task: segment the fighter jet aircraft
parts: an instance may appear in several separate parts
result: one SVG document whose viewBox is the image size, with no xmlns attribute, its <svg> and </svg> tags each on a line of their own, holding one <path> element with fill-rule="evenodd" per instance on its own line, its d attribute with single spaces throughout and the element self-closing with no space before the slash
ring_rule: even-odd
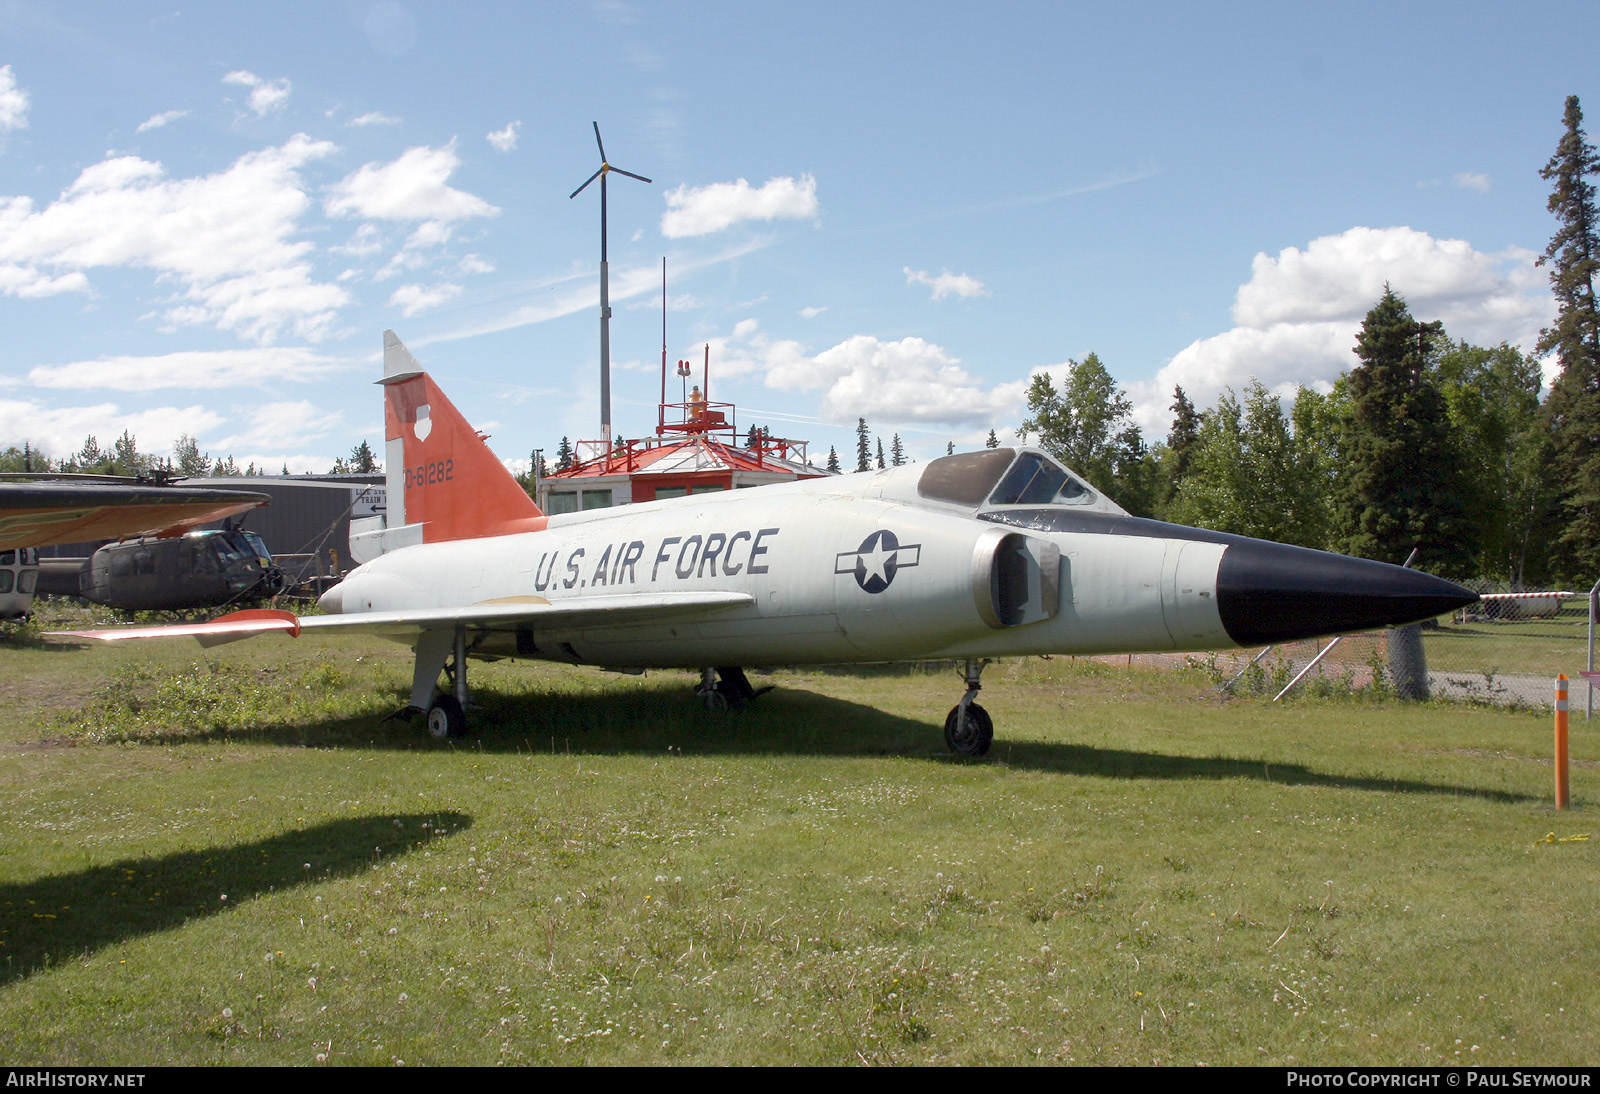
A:
<svg viewBox="0 0 1600 1094">
<path fill-rule="evenodd" d="M 1043 451 L 1008 447 L 947 456 L 921 464 L 548 517 L 544 516 L 392 332 L 384 333 L 389 524 L 360 545 L 369 559 L 320 599 L 326 615 L 301 619 L 277 609 L 239 612 L 202 625 L 75 632 L 102 640 L 186 633 L 208 644 L 269 632 L 364 630 L 409 644 L 416 654 L 410 703 L 437 737 L 465 732 L 468 660 L 476 655 L 541 659 L 622 669 L 699 668 L 704 699 L 713 707 L 736 705 L 754 695 L 743 670 L 746 666 L 949 659 L 961 662 L 967 690 L 945 720 L 946 744 L 960 755 L 983 755 L 993 740 L 992 720 L 975 700 L 986 659 L 1042 653 L 1087 654 L 1246 647 L 1426 619 L 1471 603 L 1476 594 L 1445 580 L 1387 564 L 1133 517 Z"/>
</svg>

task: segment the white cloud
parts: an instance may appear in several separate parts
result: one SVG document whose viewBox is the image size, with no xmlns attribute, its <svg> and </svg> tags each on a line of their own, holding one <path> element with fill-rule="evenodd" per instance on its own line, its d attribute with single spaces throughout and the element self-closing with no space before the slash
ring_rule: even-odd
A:
<svg viewBox="0 0 1600 1094">
<path fill-rule="evenodd" d="M 138 126 L 135 132 L 142 132 L 163 127 L 172 121 L 188 116 L 191 111 L 174 109 L 154 115 Z"/>
<path fill-rule="evenodd" d="M 1489 346 L 1504 341 L 1530 348 L 1555 311 L 1534 252 L 1514 248 L 1496 256 L 1476 251 L 1463 240 L 1440 240 L 1408 227 L 1377 229 L 1358 227 L 1314 240 L 1304 249 L 1288 247 L 1275 257 L 1260 252 L 1252 262 L 1252 278 L 1238 289 L 1232 311 L 1235 328 L 1190 344 L 1171 359 L 1152 380 L 1128 384 L 1140 426 L 1153 438 L 1168 432 L 1173 387 L 1180 384 L 1196 406 L 1211 406 L 1225 386 L 1241 392 L 1253 376 L 1271 389 L 1290 394 L 1297 384 L 1325 388 L 1356 364 L 1352 350 L 1361 321 L 1381 297 L 1386 283 L 1402 296 L 1418 320 L 1442 320 L 1449 336 Z"/>
<path fill-rule="evenodd" d="M 341 423 L 341 415 L 335 411 L 325 411 L 313 402 L 302 400 L 234 408 L 240 416 L 249 420 L 250 426 L 243 431 L 220 439 L 213 446 L 225 453 L 251 448 L 282 451 L 286 448 L 299 447 L 325 435 Z"/>
<path fill-rule="evenodd" d="M 113 157 L 88 167 L 56 201 L 36 212 L 29 197 L 0 198 L 0 277 L 17 295 L 87 289 L 86 272 L 98 267 L 147 268 L 181 286 L 161 315 L 168 326 L 209 325 L 267 343 L 286 330 L 313 341 L 322 337 L 349 296 L 341 287 L 313 281 L 307 257 L 313 245 L 293 239 L 300 217 L 310 205 L 298 173 L 303 166 L 332 152 L 335 146 L 297 134 L 282 146 L 247 153 L 223 172 L 194 178 L 168 179 L 161 164 L 129 156 Z"/>
<path fill-rule="evenodd" d="M 792 177 L 772 178 L 760 188 L 752 188 L 743 177 L 732 183 L 717 183 L 695 189 L 684 184 L 664 194 L 668 209 L 661 221 L 661 233 L 668 238 L 679 238 L 709 234 L 746 220 L 800 219 L 815 218 L 819 212 L 815 177 L 805 173 L 798 181 Z"/>
<path fill-rule="evenodd" d="M 477 274 L 484 274 L 492 272 L 496 269 L 495 265 L 490 261 L 474 253 L 463 256 L 457 267 L 460 273 L 468 275 Z"/>
<path fill-rule="evenodd" d="M 216 351 L 186 351 L 146 357 L 123 355 L 57 365 L 38 366 L 27 372 L 27 384 L 40 388 L 144 391 L 159 388 L 211 389 L 244 386 L 273 387 L 285 382 L 304 382 L 321 378 L 341 363 L 303 347 L 262 348 L 243 347 Z"/>
<path fill-rule="evenodd" d="M 377 125 L 395 125 L 400 123 L 401 119 L 378 111 L 372 111 L 353 118 L 345 124 L 349 127 L 363 127 Z"/>
<path fill-rule="evenodd" d="M 35 298 L 55 295 L 66 292 L 90 292 L 91 288 L 87 278 L 83 273 L 76 271 L 52 277 L 37 270 L 15 265 L 0 265 L 0 294 L 15 296 L 21 298 Z"/>
<path fill-rule="evenodd" d="M 9 131 L 28 127 L 26 115 L 29 104 L 29 95 L 18 87 L 11 65 L 0 66 L 0 141 L 3 141 L 3 134 Z"/>
<path fill-rule="evenodd" d="M 932 287 L 932 299 L 937 300 L 951 296 L 970 297 L 991 295 L 982 282 L 965 274 L 953 274 L 947 269 L 937 276 L 931 276 L 922 270 L 914 271 L 907 265 L 903 270 L 906 276 L 908 284 L 923 284 Z"/>
<path fill-rule="evenodd" d="M 504 129 L 487 133 L 487 139 L 495 149 L 503 153 L 513 151 L 517 146 L 520 121 L 514 119 Z"/>
<path fill-rule="evenodd" d="M 472 194 L 447 186 L 448 179 L 459 165 L 453 142 L 437 149 L 425 146 L 413 147 L 388 164 L 369 163 L 331 187 L 324 207 L 331 216 L 352 216 L 381 220 L 416 220 L 446 222 L 472 217 L 497 215 L 500 210 Z"/>
<path fill-rule="evenodd" d="M 369 163 L 330 187 L 324 208 L 331 216 L 356 216 L 370 220 L 421 221 L 390 261 L 376 275 L 378 281 L 427 264 L 433 258 L 428 252 L 450 240 L 453 222 L 468 218 L 497 216 L 500 210 L 472 194 L 449 186 L 448 180 L 460 163 L 452 142 L 440 148 L 421 146 L 410 149 L 388 164 Z M 368 237 L 351 243 L 371 241 Z"/>
<path fill-rule="evenodd" d="M 1438 240 L 1423 232 L 1406 227 L 1379 229 L 1356 227 L 1336 236 L 1320 237 L 1304 250 L 1288 247 L 1275 258 L 1259 253 L 1252 262 L 1252 279 L 1238 290 L 1232 314 L 1236 325 L 1264 329 L 1275 324 L 1362 318 L 1380 298 L 1386 283 L 1406 299 L 1414 314 L 1426 319 L 1443 319 L 1454 335 L 1480 340 L 1490 336 L 1520 343 L 1536 337 L 1550 310 L 1549 298 L 1543 291 L 1531 296 L 1528 290 L 1544 288 L 1543 278 L 1533 269 L 1534 253 L 1518 249 L 1497 256 L 1477 252 L 1465 240 Z"/>
<path fill-rule="evenodd" d="M 94 435 L 105 449 L 126 429 L 137 441 L 141 451 L 162 454 L 170 451 L 171 442 L 182 434 L 201 435 L 228 420 L 198 405 L 186 407 L 160 407 L 129 413 L 112 402 L 73 407 L 49 407 L 35 401 L 0 399 L 0 446 L 31 444 L 35 449 L 57 458 L 80 451 L 86 437 Z"/>
<path fill-rule="evenodd" d="M 393 292 L 389 300 L 389 305 L 401 307 L 404 316 L 409 318 L 435 307 L 461 294 L 462 286 L 451 283 L 442 283 L 431 287 L 414 284 L 402 285 Z"/>
<path fill-rule="evenodd" d="M 280 109 L 287 103 L 291 89 L 291 82 L 286 78 L 266 80 L 246 70 L 237 70 L 224 76 L 222 82 L 249 88 L 250 92 L 248 105 L 256 115 L 262 116 Z"/>
<path fill-rule="evenodd" d="M 1472 172 L 1462 172 L 1453 176 L 1453 180 L 1458 187 L 1480 193 L 1487 193 L 1491 188 L 1491 179 L 1487 174 Z"/>
<path fill-rule="evenodd" d="M 809 306 L 801 309 L 798 313 L 802 318 L 811 319 L 821 314 L 827 310 L 827 306 Z"/>
<path fill-rule="evenodd" d="M 328 247 L 330 253 L 349 255 L 355 257 L 361 257 L 373 254 L 383 249 L 382 234 L 379 228 L 371 222 L 365 222 L 359 226 L 348 242 Z"/>
<path fill-rule="evenodd" d="M 761 331 L 755 319 L 739 322 L 728 337 L 711 339 L 711 352 L 720 376 L 760 374 L 768 387 L 791 391 L 821 391 L 816 417 L 825 422 L 845 425 L 864 415 L 872 422 L 940 424 L 974 428 L 1000 420 L 1012 420 L 1020 413 L 1025 397 L 1027 378 L 987 388 L 941 347 L 915 336 L 885 343 L 873 335 L 856 335 L 813 356 L 797 341 L 771 339 Z"/>
<path fill-rule="evenodd" d="M 978 379 L 960 367 L 959 361 L 937 345 L 914 336 L 886 343 L 870 335 L 857 335 L 815 356 L 818 377 L 829 382 L 817 413 L 825 422 L 846 423 L 860 416 L 888 423 L 911 422 L 972 426 L 1016 418 L 1023 403 L 1027 384 L 1025 378 L 984 390 Z"/>
</svg>

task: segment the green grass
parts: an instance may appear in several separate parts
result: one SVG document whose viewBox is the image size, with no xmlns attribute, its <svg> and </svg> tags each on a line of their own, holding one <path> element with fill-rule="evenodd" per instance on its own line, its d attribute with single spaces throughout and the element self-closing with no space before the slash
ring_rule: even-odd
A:
<svg viewBox="0 0 1600 1094">
<path fill-rule="evenodd" d="M 1567 601 L 1567 609 L 1551 619 L 1459 624 L 1444 622 L 1438 629 L 1424 632 L 1424 643 L 1430 666 L 1447 669 L 1542 675 L 1553 678 L 1560 671 L 1575 679 L 1587 666 L 1588 641 L 1587 624 L 1587 604 L 1582 600 Z"/>
<path fill-rule="evenodd" d="M 201 654 L 187 642 L 122 648 L 1 647 L 9 723 L 0 740 L 0 1040 L 8 1064 L 970 1063 L 1583 1064 L 1600 1057 L 1598 845 L 1535 841 L 1589 833 L 1600 798 L 1600 729 L 1576 724 L 1573 812 L 1550 809 L 1549 715 L 1346 701 L 1221 700 L 1200 673 L 1163 674 L 1061 659 L 991 665 L 982 695 L 998 726 L 993 756 L 975 763 L 947 756 L 940 725 L 962 685 L 945 670 L 777 673 L 777 689 L 740 714 L 713 717 L 696 707 L 687 673 L 624 677 L 538 664 L 473 665 L 481 731 L 443 745 L 382 715 L 403 702 L 408 656 L 399 646 L 307 638 L 238 643 Z"/>
</svg>

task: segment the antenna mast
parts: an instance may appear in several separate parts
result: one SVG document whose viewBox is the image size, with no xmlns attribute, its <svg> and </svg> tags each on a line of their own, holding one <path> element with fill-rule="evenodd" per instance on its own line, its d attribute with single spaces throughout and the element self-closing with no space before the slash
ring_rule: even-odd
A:
<svg viewBox="0 0 1600 1094">
<path fill-rule="evenodd" d="M 575 198 L 596 179 L 600 178 L 601 206 L 600 316 L 600 358 L 601 374 L 600 383 L 602 441 L 608 458 L 611 449 L 610 360 L 609 323 L 610 319 L 607 241 L 607 198 L 606 175 L 615 172 L 648 184 L 653 180 L 613 166 L 607 162 L 597 122 L 592 122 L 601 159 L 601 167 L 570 195 L 569 199 Z"/>
</svg>

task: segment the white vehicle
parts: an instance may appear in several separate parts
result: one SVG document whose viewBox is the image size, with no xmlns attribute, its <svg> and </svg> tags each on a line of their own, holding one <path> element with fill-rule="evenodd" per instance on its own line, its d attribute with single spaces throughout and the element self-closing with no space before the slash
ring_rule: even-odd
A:
<svg viewBox="0 0 1600 1094">
<path fill-rule="evenodd" d="M 1477 598 L 1454 583 L 1387 564 L 1132 517 L 1041 450 L 1003 448 L 960 454 L 868 474 L 838 476 L 549 517 L 542 514 L 392 332 L 385 332 L 388 523 L 351 546 L 365 562 L 320 600 L 328 615 L 302 619 L 276 609 L 235 613 L 205 625 L 78 632 L 101 640 L 187 633 L 209 643 L 274 631 L 359 629 L 405 642 L 416 651 L 410 707 L 426 711 L 429 730 L 439 736 L 465 732 L 466 661 L 474 655 L 552 660 L 622 669 L 699 667 L 708 705 L 735 705 L 753 696 L 744 667 L 950 658 L 964 663 L 967 690 L 946 719 L 946 742 L 957 753 L 982 756 L 992 743 L 993 723 L 975 699 L 985 658 L 1043 653 L 1082 654 L 1244 647 L 1423 619 L 1449 612 Z M 436 687 L 442 671 L 450 675 L 450 691 Z"/>
</svg>

